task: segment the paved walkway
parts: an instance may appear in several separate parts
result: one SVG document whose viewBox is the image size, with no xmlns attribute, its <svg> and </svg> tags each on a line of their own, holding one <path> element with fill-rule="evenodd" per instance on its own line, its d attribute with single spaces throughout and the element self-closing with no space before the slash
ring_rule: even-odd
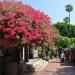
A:
<svg viewBox="0 0 75 75">
<path fill-rule="evenodd" d="M 32 74 L 28 74 L 29 75 L 75 75 L 75 66 L 73 66 L 69 64 L 68 65 L 66 64 L 61 64 L 59 60 L 60 59 L 53 59 L 53 60 L 49 62 L 49 63 L 45 69 L 39 72 L 36 72 Z M 27 75 L 27 74 L 26 74 L 26 75 Z"/>
</svg>

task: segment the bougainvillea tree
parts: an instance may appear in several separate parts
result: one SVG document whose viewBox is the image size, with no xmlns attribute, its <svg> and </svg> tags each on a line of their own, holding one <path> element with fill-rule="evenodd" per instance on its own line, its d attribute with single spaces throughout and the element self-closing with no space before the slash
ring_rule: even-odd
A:
<svg viewBox="0 0 75 75">
<path fill-rule="evenodd" d="M 57 33 L 55 29 L 51 24 L 50 18 L 46 15 L 45 14 L 38 11 L 37 11 L 31 7 L 27 5 L 25 5 L 19 2 L 8 2 L 5 0 L 5 2 L 1 2 L 0 5 L 0 47 L 3 48 L 7 48 L 16 46 L 24 44 L 29 44 L 33 43 L 37 44 L 41 44 L 45 45 L 46 42 L 49 45 L 47 46 L 51 46 Z"/>
</svg>

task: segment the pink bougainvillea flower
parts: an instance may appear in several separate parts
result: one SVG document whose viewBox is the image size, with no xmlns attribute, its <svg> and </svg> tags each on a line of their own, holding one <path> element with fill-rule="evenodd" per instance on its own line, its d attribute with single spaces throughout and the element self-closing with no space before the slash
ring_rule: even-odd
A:
<svg viewBox="0 0 75 75">
<path fill-rule="evenodd" d="M 0 5 L 0 36 L 1 34 L 0 39 L 1 37 L 0 42 L 1 45 L 2 43 L 3 48 L 5 47 L 5 48 L 9 47 L 13 47 L 17 44 L 31 44 L 33 41 L 35 45 L 36 43 L 40 44 L 44 44 L 42 43 L 47 42 L 50 46 L 51 42 L 52 44 L 55 37 L 56 37 L 57 33 L 56 29 L 52 26 L 50 17 L 47 16 L 49 15 L 46 15 L 42 12 L 36 10 L 31 7 L 32 6 L 21 4 L 23 3 L 19 2 L 16 1 L 12 3 L 11 0 L 10 1 L 10 2 L 6 0 L 7 1 L 2 2 Z M 39 37 L 43 37 L 42 39 Z M 4 43 L 3 45 L 2 42 Z"/>
</svg>

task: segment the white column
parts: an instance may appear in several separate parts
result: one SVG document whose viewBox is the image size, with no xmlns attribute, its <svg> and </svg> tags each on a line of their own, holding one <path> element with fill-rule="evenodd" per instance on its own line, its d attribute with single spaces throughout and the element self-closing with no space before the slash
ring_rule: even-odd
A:
<svg viewBox="0 0 75 75">
<path fill-rule="evenodd" d="M 25 61 L 25 47 L 23 45 L 23 61 Z"/>
</svg>

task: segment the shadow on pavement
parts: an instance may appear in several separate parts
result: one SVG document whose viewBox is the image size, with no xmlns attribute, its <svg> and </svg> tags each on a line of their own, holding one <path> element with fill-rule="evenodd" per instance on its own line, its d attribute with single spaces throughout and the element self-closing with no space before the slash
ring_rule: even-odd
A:
<svg viewBox="0 0 75 75">
<path fill-rule="evenodd" d="M 75 75 L 75 63 L 69 62 L 71 61 L 66 61 L 63 63 L 62 63 L 59 61 L 55 61 L 57 60 L 50 62 L 52 63 L 60 63 L 60 64 L 62 68 L 57 68 L 55 72 L 52 72 L 52 74 L 50 74 L 51 72 L 48 74 L 51 75 Z"/>
<path fill-rule="evenodd" d="M 30 64 L 26 64 L 26 70 L 24 71 L 24 75 L 33 75 L 34 71 L 35 73 L 35 68 L 31 65 Z"/>
<path fill-rule="evenodd" d="M 75 75 L 75 63 L 73 63 L 69 61 L 65 61 L 64 63 L 60 63 L 60 66 L 61 64 L 62 68 L 57 68 L 56 72 L 55 72 L 51 75 Z"/>
<path fill-rule="evenodd" d="M 61 69 L 57 68 L 59 69 L 54 73 L 51 75 L 75 75 L 75 67 L 71 66 L 65 67 L 65 66 Z"/>
</svg>

